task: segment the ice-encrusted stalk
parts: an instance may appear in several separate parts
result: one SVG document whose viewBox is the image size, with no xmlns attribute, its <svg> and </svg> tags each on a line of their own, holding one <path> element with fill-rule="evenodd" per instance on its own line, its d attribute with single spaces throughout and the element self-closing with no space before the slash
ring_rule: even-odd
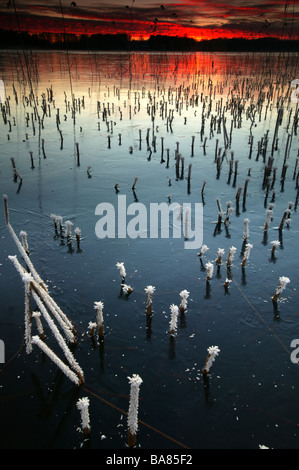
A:
<svg viewBox="0 0 299 470">
<path fill-rule="evenodd" d="M 155 291 L 155 287 L 151 285 L 149 285 L 143 290 L 145 290 L 146 296 L 146 313 L 150 315 L 152 312 L 152 298 Z"/>
<path fill-rule="evenodd" d="M 32 344 L 36 344 L 62 371 L 69 379 L 77 385 L 80 385 L 80 380 L 76 374 L 54 353 L 46 344 L 46 343 L 39 338 L 40 337 L 36 335 L 32 337 Z"/>
<path fill-rule="evenodd" d="M 82 430 L 87 437 L 90 433 L 90 425 L 89 406 L 90 402 L 88 397 L 83 397 L 78 400 L 76 404 L 77 408 L 80 412 Z"/>
<path fill-rule="evenodd" d="M 280 282 L 273 297 L 272 298 L 273 302 L 277 302 L 280 295 L 285 289 L 288 284 L 290 283 L 290 279 L 287 277 L 283 276 L 279 278 L 279 282 Z"/>
<path fill-rule="evenodd" d="M 128 415 L 127 421 L 128 425 L 128 445 L 130 448 L 135 446 L 136 442 L 136 434 L 138 430 L 138 419 L 139 397 L 140 387 L 143 381 L 138 374 L 133 374 L 133 377 L 128 377 L 130 386 L 130 395 Z"/>
<path fill-rule="evenodd" d="M 208 355 L 206 359 L 206 361 L 202 370 L 202 373 L 205 375 L 209 372 L 212 365 L 215 360 L 216 356 L 219 354 L 220 350 L 218 347 L 219 346 L 211 346 L 206 350 L 208 351 Z"/>
<path fill-rule="evenodd" d="M 96 321 L 98 329 L 98 332 L 99 336 L 103 336 L 104 334 L 104 329 L 103 324 L 104 322 L 103 317 L 103 313 L 104 303 L 101 301 L 97 301 L 99 302 L 94 302 L 94 308 L 96 311 Z"/>
</svg>

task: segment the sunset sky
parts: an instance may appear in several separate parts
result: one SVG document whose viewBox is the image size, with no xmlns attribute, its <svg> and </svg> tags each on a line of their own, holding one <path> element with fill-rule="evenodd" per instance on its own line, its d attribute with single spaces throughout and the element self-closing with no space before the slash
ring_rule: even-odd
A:
<svg viewBox="0 0 299 470">
<path fill-rule="evenodd" d="M 191 0 L 166 0 L 161 3 L 154 0 L 79 0 L 75 2 L 47 0 L 17 1 L 8 0 L 0 2 L 0 28 L 7 29 L 18 29 L 17 22 L 18 17 L 20 29 L 31 33 L 50 32 L 62 33 L 64 24 L 67 32 L 79 34 L 112 33 L 128 33 L 132 39 L 147 38 L 153 34 L 191 37 L 197 39 L 207 39 L 219 37 L 241 37 L 252 38 L 264 36 L 272 36 L 288 38 L 299 38 L 299 7 L 298 0 L 270 0 L 262 2 L 261 0 Z"/>
</svg>

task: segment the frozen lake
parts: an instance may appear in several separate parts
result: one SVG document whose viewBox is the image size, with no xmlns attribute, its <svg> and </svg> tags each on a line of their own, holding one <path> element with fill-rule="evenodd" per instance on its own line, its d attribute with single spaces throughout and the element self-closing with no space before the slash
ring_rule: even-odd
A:
<svg viewBox="0 0 299 470">
<path fill-rule="evenodd" d="M 72 352 L 84 372 L 85 382 L 78 388 L 34 344 L 32 353 L 27 354 L 24 336 L 24 285 L 9 257 L 15 255 L 26 266 L 6 225 L 4 213 L 0 225 L 0 290 L 1 294 L 0 333 L 5 358 L 0 365 L 1 448 L 90 448 L 119 449 L 127 447 L 128 377 L 138 373 L 141 378 L 137 447 L 143 449 L 258 449 L 260 444 L 271 448 L 298 449 L 298 365 L 292 361 L 292 341 L 299 338 L 298 281 L 298 104 L 290 82 L 299 77 L 297 54 L 153 53 L 86 53 L 2 51 L 0 55 L 0 77 L 3 81 L 2 99 L 0 177 L 1 190 L 8 198 L 10 222 L 18 237 L 22 230 L 27 232 L 30 258 L 53 298 L 77 329 L 77 344 Z M 173 238 L 171 217 L 169 238 L 159 227 L 155 238 L 150 238 L 151 220 L 134 219 L 132 212 L 118 217 L 119 201 L 132 210 L 142 207 L 149 212 L 151 204 L 189 204 L 191 229 L 195 227 L 195 204 L 203 204 L 202 241 L 210 249 L 199 258 L 200 246 L 186 250 L 186 233 Z M 98 238 L 95 226 L 102 216 L 95 213 L 99 203 L 115 209 L 115 237 Z M 80 429 L 80 415 L 75 402 L 86 395 L 90 400 L 91 437 L 86 441 Z M 176 336 L 170 336 L 170 304 L 180 305 L 180 291 L 189 291 L 187 311 L 178 317 Z M 89 337 L 89 322 L 95 322 L 94 302 L 103 301 L 104 340 Z M 55 232 L 51 213 L 73 223 L 71 241 Z M 201 373 L 210 345 L 218 345 L 220 352 L 207 377 Z M 253 246 L 246 267 L 242 269 L 245 244 L 243 236 L 246 218 L 250 220 L 248 242 Z M 122 261 L 126 269 L 126 282 L 134 291 L 128 296 L 121 291 L 121 277 L 116 265 Z M 282 276 L 291 279 L 276 305 L 271 300 Z M 59 357 L 63 356 L 47 324 L 43 321 L 47 343 Z M 155 285 L 151 315 L 147 315 L 145 287 Z M 236 255 L 228 271 L 227 262 L 230 247 L 236 247 Z M 206 262 L 214 264 L 213 278 L 207 283 Z M 224 224 L 229 200 L 234 208 L 228 222 Z M 268 231 L 264 231 L 268 209 L 273 210 Z M 78 248 L 73 230 L 79 227 L 82 239 Z M 291 209 L 281 231 L 277 230 L 289 205 Z M 280 240 L 275 256 L 271 256 L 272 241 Z M 225 252 L 220 266 L 215 263 L 220 248 Z M 137 239 L 124 230 L 130 221 Z M 12 157 L 19 176 L 14 180 Z M 227 291 L 223 285 L 227 277 L 231 281 Z M 32 322 L 32 334 L 37 335 L 37 326 Z M 109 219 L 103 230 L 113 227 Z M 219 204 L 223 211 L 219 225 Z M 32 311 L 38 310 L 32 299 Z M 236 198 L 240 189 L 239 206 Z"/>
</svg>

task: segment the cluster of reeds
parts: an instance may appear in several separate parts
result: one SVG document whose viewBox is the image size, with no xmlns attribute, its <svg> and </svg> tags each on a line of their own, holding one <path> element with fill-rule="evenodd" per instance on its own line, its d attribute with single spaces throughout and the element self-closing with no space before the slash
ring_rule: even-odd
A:
<svg viewBox="0 0 299 470">
<path fill-rule="evenodd" d="M 68 244 L 71 245 L 72 239 L 72 230 L 73 224 L 70 220 L 66 220 L 63 227 L 63 217 L 55 214 L 51 214 L 50 216 L 53 221 L 55 233 L 57 235 L 59 234 L 61 238 L 66 238 Z M 77 250 L 80 251 L 80 245 L 82 237 L 81 233 L 81 229 L 79 227 L 75 227 L 74 230 L 75 238 L 77 246 Z"/>
<path fill-rule="evenodd" d="M 23 245 L 16 235 L 13 228 L 10 223 L 7 196 L 4 194 L 4 199 L 6 223 L 10 233 L 26 265 L 26 269 L 18 260 L 17 255 L 8 257 L 13 264 L 23 281 L 25 293 L 25 337 L 26 351 L 29 355 L 32 351 L 32 345 L 37 345 L 62 371 L 71 381 L 78 385 L 84 382 L 84 374 L 81 368 L 77 362 L 67 343 L 76 344 L 76 332 L 71 322 L 65 314 L 50 295 L 46 285 L 36 270 Z M 68 365 L 63 362 L 59 357 L 46 343 L 46 337 L 42 320 L 46 322 L 58 345 L 61 349 L 68 363 Z M 33 335 L 32 330 L 32 318 L 36 318 L 37 328 L 39 335 Z M 38 309 L 33 316 L 32 309 L 32 300 L 34 300 Z"/>
</svg>

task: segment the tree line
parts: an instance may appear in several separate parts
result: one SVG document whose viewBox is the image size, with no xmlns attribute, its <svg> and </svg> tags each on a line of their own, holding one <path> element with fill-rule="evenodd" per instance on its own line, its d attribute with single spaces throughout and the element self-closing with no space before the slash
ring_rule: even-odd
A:
<svg viewBox="0 0 299 470">
<path fill-rule="evenodd" d="M 22 32 L 0 29 L 0 49 L 21 48 L 29 49 L 80 50 L 87 50 L 91 51 L 104 50 L 137 51 L 219 51 L 225 52 L 274 51 L 298 52 L 299 48 L 299 40 L 291 39 L 287 40 L 271 37 L 254 39 L 236 38 L 231 39 L 225 38 L 220 38 L 198 41 L 192 38 L 184 37 L 157 35 L 152 35 L 146 40 L 130 40 L 129 36 L 125 34 L 105 34 L 81 35 L 45 32 L 33 34 L 26 32 Z"/>
</svg>

